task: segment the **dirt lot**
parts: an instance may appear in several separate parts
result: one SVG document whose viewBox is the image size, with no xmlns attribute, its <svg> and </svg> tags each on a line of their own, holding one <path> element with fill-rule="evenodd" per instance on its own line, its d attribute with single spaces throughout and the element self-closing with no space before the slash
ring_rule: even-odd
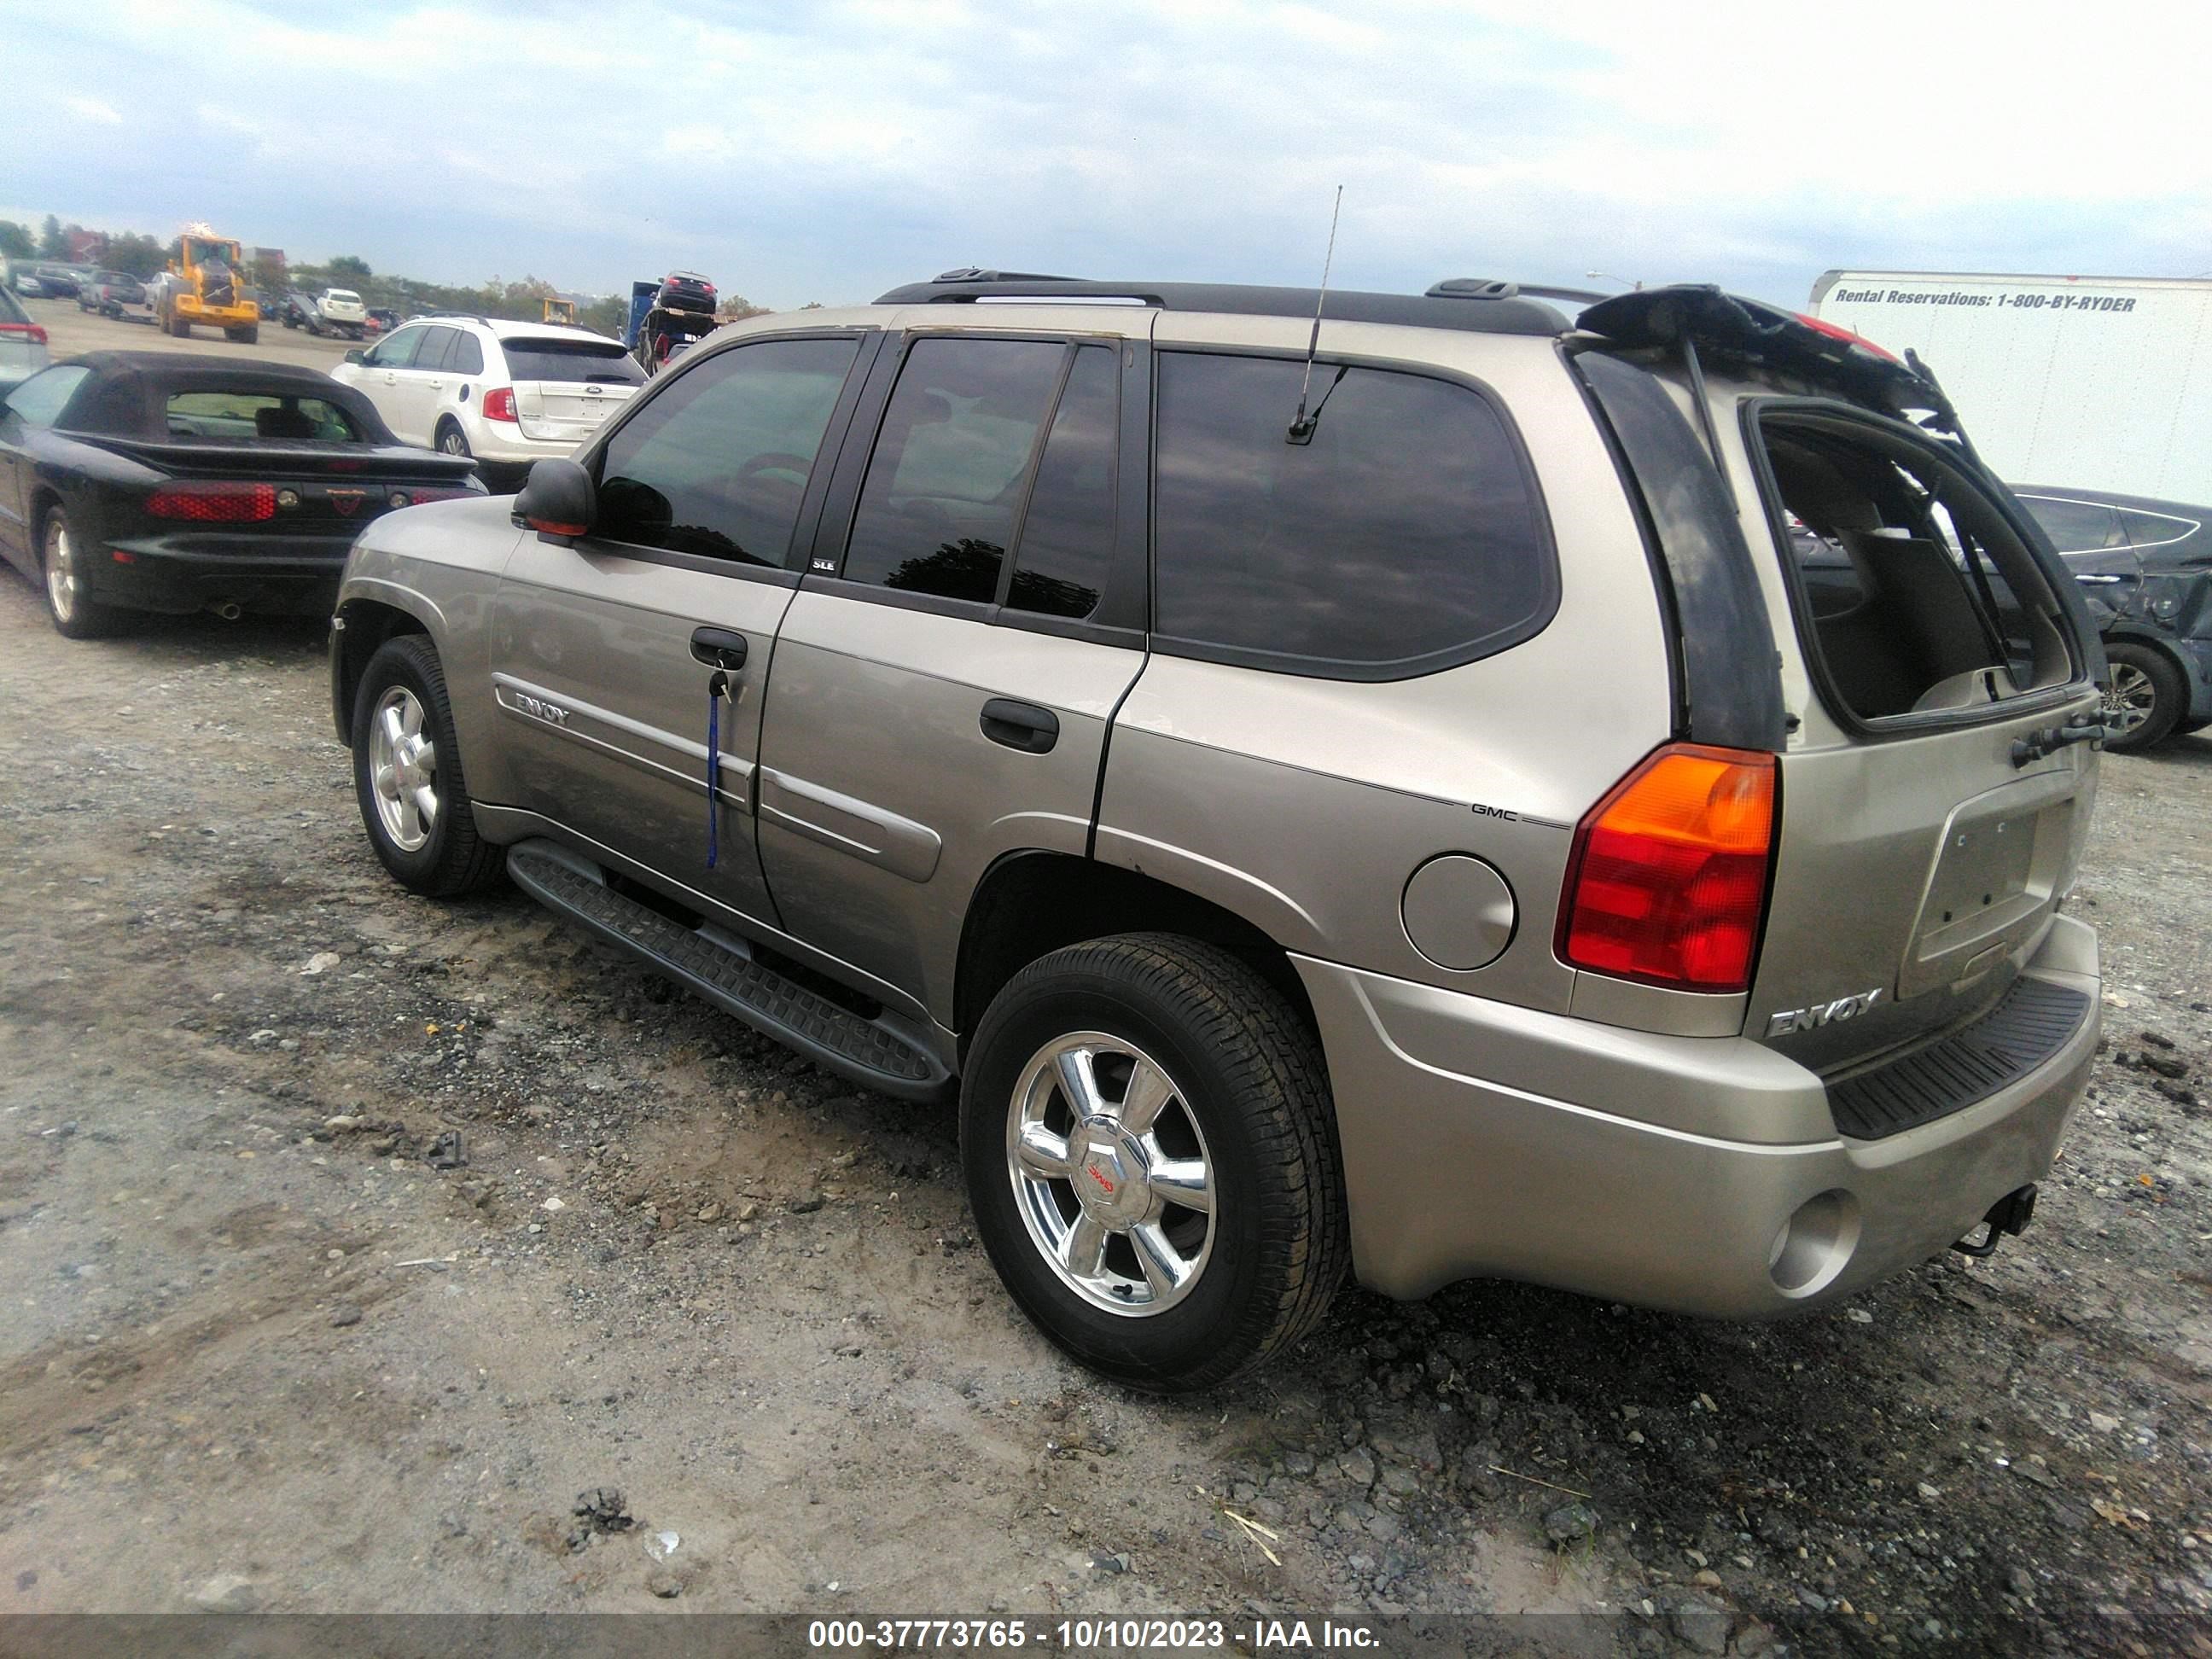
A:
<svg viewBox="0 0 2212 1659">
<path fill-rule="evenodd" d="M 447 908 L 404 895 L 368 854 L 328 719 L 319 629 L 185 622 L 94 646 L 59 641 L 26 584 L 0 576 L 0 1609 L 1154 1610 L 1600 1609 L 1618 1617 L 1556 1627 L 1593 1651 L 2212 1651 L 2212 1489 L 2206 1414 L 2212 1360 L 2211 740 L 2107 763 L 2096 842 L 2077 909 L 2102 927 L 2109 975 L 2106 1058 L 2032 1232 L 1987 1263 L 1948 1256 L 1834 1311 L 1780 1328 L 1712 1327 L 1513 1286 L 1464 1285 L 1418 1307 L 1346 1293 L 1330 1327 L 1291 1362 L 1221 1396 L 1169 1405 L 1099 1385 L 1062 1362 L 1013 1315 L 966 1227 L 951 1120 L 853 1092 L 577 935 L 512 891 Z M 592 1488 L 620 1490 L 595 1526 L 574 1510 Z M 1224 1507 L 1269 1528 L 1275 1562 Z"/>
<path fill-rule="evenodd" d="M 54 361 L 94 350 L 178 350 L 199 355 L 283 362 L 325 371 L 343 361 L 345 352 L 364 343 L 339 338 L 321 338 L 285 328 L 271 319 L 263 321 L 257 343 L 251 346 L 227 341 L 217 329 L 198 327 L 188 342 L 161 335 L 145 309 L 132 309 L 120 320 L 80 310 L 76 301 L 26 298 L 21 302 L 31 319 L 48 330 L 50 355 Z"/>
</svg>

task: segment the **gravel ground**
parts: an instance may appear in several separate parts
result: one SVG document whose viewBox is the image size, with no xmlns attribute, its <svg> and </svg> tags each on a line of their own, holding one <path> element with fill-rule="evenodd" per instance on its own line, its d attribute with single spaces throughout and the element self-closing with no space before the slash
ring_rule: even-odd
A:
<svg viewBox="0 0 2212 1659">
<path fill-rule="evenodd" d="M 514 891 L 445 907 L 404 895 L 372 860 L 329 724 L 319 629 L 186 622 L 91 646 L 55 637 L 27 584 L 0 576 L 0 1610 L 1191 1611 L 1601 1611 L 1615 1618 L 1552 1626 L 1592 1652 L 2212 1652 L 2212 1492 L 2205 1449 L 2212 1337 L 2212 1120 L 2207 1110 L 2212 740 L 2106 763 L 2097 834 L 2076 909 L 2103 930 L 2108 1048 L 2033 1230 L 1987 1262 L 1948 1256 L 1843 1307 L 1783 1327 L 1705 1325 L 1518 1286 L 1466 1285 L 1414 1307 L 1349 1292 L 1307 1349 L 1232 1391 L 1169 1404 L 1101 1385 L 1063 1362 L 1014 1315 L 967 1229 L 951 1119 L 853 1091 L 565 927 Z"/>
<path fill-rule="evenodd" d="M 188 342 L 165 336 L 155 327 L 149 310 L 131 309 L 120 319 L 80 310 L 76 301 L 26 298 L 21 302 L 31 319 L 49 331 L 49 355 L 53 362 L 94 350 L 165 350 L 244 360 L 277 361 L 325 371 L 341 362 L 347 350 L 374 343 L 316 337 L 264 319 L 257 343 L 250 346 L 228 341 L 212 327 L 198 327 Z"/>
</svg>

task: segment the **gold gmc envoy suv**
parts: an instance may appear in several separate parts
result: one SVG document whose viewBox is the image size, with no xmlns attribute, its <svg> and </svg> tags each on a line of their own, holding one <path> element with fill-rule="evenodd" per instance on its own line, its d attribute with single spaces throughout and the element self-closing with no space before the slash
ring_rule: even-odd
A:
<svg viewBox="0 0 2212 1659">
<path fill-rule="evenodd" d="M 1102 1373 L 1159 1390 L 1206 1388 L 1312 1330 L 1345 1275 L 1401 1298 L 1488 1275 L 1709 1316 L 1756 1318 L 1817 1306 L 1953 1246 L 1983 1252 L 2025 1224 L 2092 1063 L 2101 1005 L 2095 935 L 2066 914 L 2097 782 L 2102 654 L 2072 583 L 2033 520 L 1982 465 L 1929 373 L 1835 328 L 1701 286 L 1597 297 L 1455 278 L 1419 295 L 1085 281 L 963 270 L 852 309 L 765 316 L 722 330 L 625 406 L 574 459 L 540 461 L 521 495 L 410 509 L 367 526 L 346 565 L 331 648 L 335 712 L 375 854 L 413 891 L 452 896 L 507 875 L 542 902 L 830 1071 L 901 1100 L 958 1099 L 965 1176 L 979 1233 L 1012 1297 L 1057 1344 Z"/>
</svg>

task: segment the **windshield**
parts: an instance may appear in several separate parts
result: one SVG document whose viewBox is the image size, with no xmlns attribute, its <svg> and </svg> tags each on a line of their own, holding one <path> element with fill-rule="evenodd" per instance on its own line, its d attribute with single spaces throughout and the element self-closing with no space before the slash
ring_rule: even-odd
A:
<svg viewBox="0 0 2212 1659">
<path fill-rule="evenodd" d="M 611 340 L 543 337 L 520 337 L 500 341 L 512 378 L 518 381 L 556 381 L 635 385 L 644 382 L 644 372 L 620 343 Z"/>
</svg>

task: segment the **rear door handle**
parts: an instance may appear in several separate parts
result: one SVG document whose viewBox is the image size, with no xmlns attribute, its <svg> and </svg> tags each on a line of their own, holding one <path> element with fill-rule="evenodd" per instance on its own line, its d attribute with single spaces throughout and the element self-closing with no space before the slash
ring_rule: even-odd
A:
<svg viewBox="0 0 2212 1659">
<path fill-rule="evenodd" d="M 1060 730 L 1057 717 L 1052 711 L 1037 706 L 996 697 L 986 702 L 981 711 L 980 724 L 982 733 L 992 741 L 1025 753 L 1047 754 L 1054 747 Z"/>
<path fill-rule="evenodd" d="M 748 642 L 743 633 L 714 628 L 702 627 L 695 630 L 690 641 L 691 655 L 700 663 L 727 672 L 736 672 L 743 667 L 747 658 Z"/>
</svg>

